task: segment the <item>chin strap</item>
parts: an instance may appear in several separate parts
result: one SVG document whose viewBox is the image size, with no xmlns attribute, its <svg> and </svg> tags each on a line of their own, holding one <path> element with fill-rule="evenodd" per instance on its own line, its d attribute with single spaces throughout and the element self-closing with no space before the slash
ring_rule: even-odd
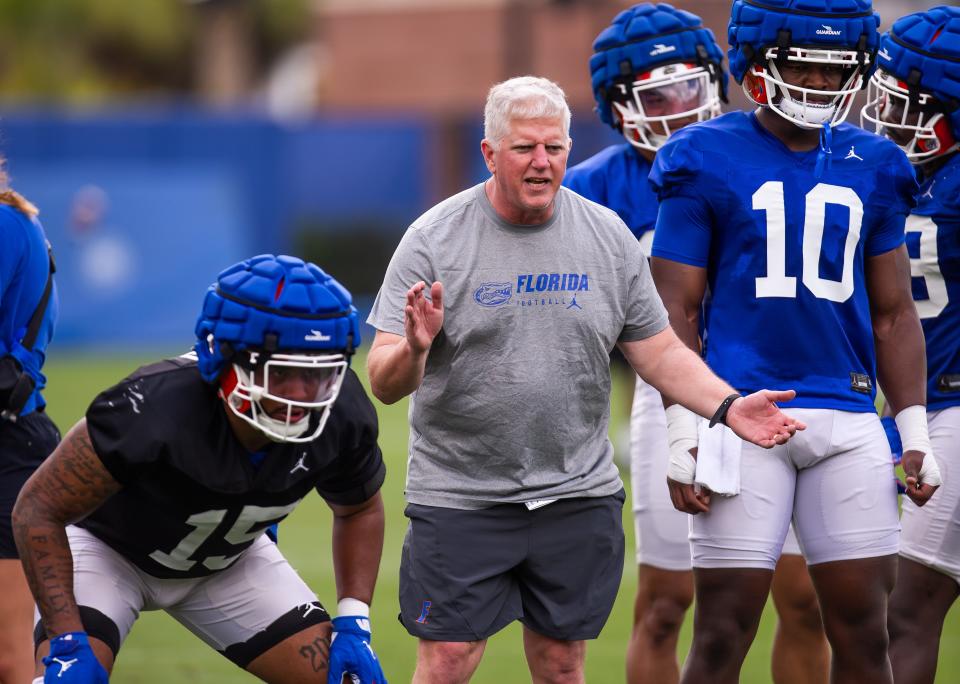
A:
<svg viewBox="0 0 960 684">
<path fill-rule="evenodd" d="M 832 129 L 829 122 L 823 124 L 820 132 L 819 147 L 814 173 L 816 178 L 820 178 L 825 170 L 829 170 L 832 156 Z"/>
</svg>

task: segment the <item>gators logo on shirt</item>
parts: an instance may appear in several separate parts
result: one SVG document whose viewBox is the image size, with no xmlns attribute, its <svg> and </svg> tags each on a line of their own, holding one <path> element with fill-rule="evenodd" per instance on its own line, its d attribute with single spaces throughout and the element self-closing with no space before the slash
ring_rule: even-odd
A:
<svg viewBox="0 0 960 684">
<path fill-rule="evenodd" d="M 484 283 L 474 292 L 474 300 L 482 306 L 491 307 L 499 306 L 509 301 L 512 296 L 512 287 L 510 283 Z"/>
</svg>

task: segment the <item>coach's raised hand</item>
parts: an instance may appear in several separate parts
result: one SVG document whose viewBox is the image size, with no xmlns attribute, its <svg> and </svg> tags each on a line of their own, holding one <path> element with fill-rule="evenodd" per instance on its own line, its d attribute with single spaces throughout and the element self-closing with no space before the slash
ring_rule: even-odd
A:
<svg viewBox="0 0 960 684">
<path fill-rule="evenodd" d="M 423 380 L 428 354 L 434 339 L 442 328 L 444 318 L 443 297 L 443 285 L 434 281 L 427 296 L 425 282 L 419 281 L 407 290 L 404 311 L 404 336 L 378 329 L 367 359 L 367 365 L 373 394 L 384 403 L 391 404 L 416 390 Z"/>
<path fill-rule="evenodd" d="M 430 288 L 429 299 L 425 292 L 426 284 L 422 280 L 409 289 L 406 295 L 406 305 L 404 310 L 406 339 L 412 350 L 417 353 L 425 354 L 429 349 L 434 339 L 442 327 L 444 314 L 443 309 L 443 285 L 439 282 L 434 282 Z"/>
</svg>

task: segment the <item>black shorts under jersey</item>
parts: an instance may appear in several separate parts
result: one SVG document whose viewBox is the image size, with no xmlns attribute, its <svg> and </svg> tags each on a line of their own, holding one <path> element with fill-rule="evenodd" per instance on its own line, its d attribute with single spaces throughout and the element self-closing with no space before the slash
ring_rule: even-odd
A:
<svg viewBox="0 0 960 684">
<path fill-rule="evenodd" d="M 0 420 L 0 559 L 14 559 L 19 558 L 13 539 L 11 525 L 11 513 L 17 497 L 25 482 L 48 455 L 53 451 L 60 439 L 59 431 L 53 422 L 44 411 L 36 411 L 18 418 L 16 423 Z"/>
</svg>

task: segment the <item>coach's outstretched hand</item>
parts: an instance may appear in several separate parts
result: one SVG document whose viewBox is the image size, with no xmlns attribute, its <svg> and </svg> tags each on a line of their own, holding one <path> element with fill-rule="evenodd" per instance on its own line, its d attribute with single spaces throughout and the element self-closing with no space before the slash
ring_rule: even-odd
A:
<svg viewBox="0 0 960 684">
<path fill-rule="evenodd" d="M 764 448 L 769 448 L 786 442 L 799 430 L 804 430 L 807 425 L 782 413 L 775 402 L 791 401 L 796 395 L 794 390 L 779 391 L 761 390 L 736 400 L 730 406 L 726 415 L 726 424 L 741 438 Z"/>
<path fill-rule="evenodd" d="M 371 636 L 369 618 L 362 616 L 340 616 L 333 619 L 333 639 L 330 651 L 328 684 L 342 684 L 345 680 L 349 684 L 388 684 L 377 657 L 370 644 Z"/>
<path fill-rule="evenodd" d="M 106 684 L 109 678 L 106 671 L 97 659 L 90 646 L 86 632 L 68 632 L 50 639 L 50 654 L 42 659 L 46 668 L 43 680 L 44 684 Z"/>
</svg>

